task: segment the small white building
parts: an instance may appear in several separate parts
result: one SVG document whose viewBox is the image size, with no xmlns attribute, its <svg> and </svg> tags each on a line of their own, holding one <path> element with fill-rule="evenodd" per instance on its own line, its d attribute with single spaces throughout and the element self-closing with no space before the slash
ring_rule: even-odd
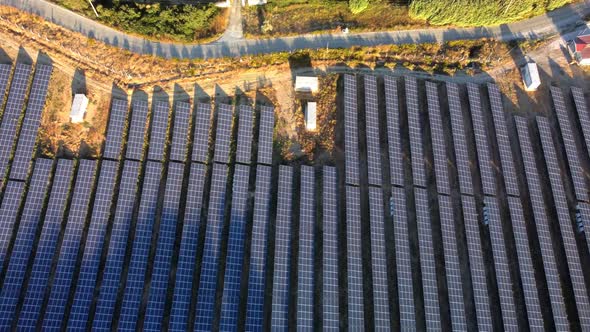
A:
<svg viewBox="0 0 590 332">
<path fill-rule="evenodd" d="M 246 5 L 246 2 L 248 6 L 263 5 L 267 3 L 267 0 L 242 0 L 242 6 Z"/>
<path fill-rule="evenodd" d="M 298 76 L 296 77 L 295 86 L 295 91 L 298 92 L 309 92 L 314 93 L 318 91 L 319 84 L 318 82 L 318 78 L 316 77 L 302 76 Z"/>
<path fill-rule="evenodd" d="M 85 115 L 88 104 L 88 98 L 83 94 L 76 94 L 74 97 L 71 109 L 70 116 L 70 121 L 73 123 L 83 123 Z"/>
<path fill-rule="evenodd" d="M 307 130 L 312 131 L 316 130 L 317 126 L 317 103 L 315 102 L 307 102 L 306 107 L 305 105 L 304 116 L 305 126 Z"/>
<path fill-rule="evenodd" d="M 528 62 L 522 69 L 522 76 L 524 85 L 526 91 L 536 91 L 540 85 L 541 81 L 536 63 L 532 62 Z"/>
</svg>

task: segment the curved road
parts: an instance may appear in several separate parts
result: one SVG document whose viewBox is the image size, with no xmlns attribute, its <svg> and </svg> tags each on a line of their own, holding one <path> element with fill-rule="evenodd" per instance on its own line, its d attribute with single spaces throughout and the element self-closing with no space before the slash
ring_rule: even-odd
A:
<svg viewBox="0 0 590 332">
<path fill-rule="evenodd" d="M 345 48 L 353 46 L 371 46 L 389 44 L 402 44 L 436 42 L 441 42 L 464 39 L 494 38 L 505 41 L 520 39 L 534 39 L 550 34 L 564 32 L 576 25 L 590 14 L 590 0 L 585 0 L 527 20 L 499 26 L 470 28 L 453 28 L 427 29 L 349 34 L 319 34 L 256 40 L 252 39 L 228 40 L 221 39 L 211 44 L 187 44 L 152 41 L 113 29 L 44 0 L 0 0 L 0 5 L 7 5 L 42 17 L 47 20 L 63 27 L 114 46 L 120 47 L 139 54 L 155 55 L 167 58 L 208 58 L 231 57 L 305 49 L 332 48 Z"/>
</svg>

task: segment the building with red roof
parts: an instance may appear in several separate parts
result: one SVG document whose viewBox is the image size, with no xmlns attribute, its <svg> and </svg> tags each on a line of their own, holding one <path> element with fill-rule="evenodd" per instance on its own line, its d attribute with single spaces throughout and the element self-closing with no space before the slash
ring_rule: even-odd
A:
<svg viewBox="0 0 590 332">
<path fill-rule="evenodd" d="M 569 46 L 570 51 L 574 59 L 578 64 L 583 65 L 590 65 L 590 33 L 584 34 L 578 36 L 573 40 Z"/>
</svg>

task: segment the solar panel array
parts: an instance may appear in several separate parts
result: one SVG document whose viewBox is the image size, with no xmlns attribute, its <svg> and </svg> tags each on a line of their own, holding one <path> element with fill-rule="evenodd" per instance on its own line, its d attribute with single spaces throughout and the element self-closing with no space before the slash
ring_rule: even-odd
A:
<svg viewBox="0 0 590 332">
<path fill-rule="evenodd" d="M 344 75 L 344 109 L 345 143 L 345 164 L 346 184 L 359 185 L 360 181 L 359 168 L 359 160 L 358 125 L 357 87 L 356 77 L 352 75 Z"/>
<path fill-rule="evenodd" d="M 232 195 L 232 199 L 231 216 L 226 261 L 222 298 L 220 329 L 229 331 L 233 330 L 237 330 L 238 311 L 238 307 L 240 300 L 240 289 L 242 277 L 242 267 L 244 259 L 244 248 L 247 219 L 248 205 L 248 186 L 250 167 L 242 165 L 236 165 L 235 168 Z"/>
<path fill-rule="evenodd" d="M 586 144 L 587 150 L 588 148 L 590 153 L 590 116 L 588 113 L 588 108 L 583 89 L 575 87 L 572 87 L 571 90 L 582 131 Z"/>
<path fill-rule="evenodd" d="M 253 133 L 253 120 L 254 114 L 251 106 L 245 105 L 240 105 L 239 110 L 239 117 L 238 134 L 237 143 L 236 162 L 246 164 L 250 164 L 251 160 L 251 152 Z"/>
<path fill-rule="evenodd" d="M 155 101 L 153 106 L 151 120 L 151 131 L 149 143 L 148 159 L 154 161 L 161 161 L 164 157 L 164 151 L 169 119 L 169 105 L 167 101 Z"/>
<path fill-rule="evenodd" d="M 546 118 L 537 117 L 537 121 L 549 177 L 558 218 L 567 260 L 573 289 L 580 318 L 580 322 L 583 330 L 590 329 L 590 306 L 582 273 L 582 268 L 575 241 L 575 236 L 571 224 L 566 198 L 556 154 L 553 146 L 549 124 Z"/>
<path fill-rule="evenodd" d="M 392 185 L 403 186 L 405 181 L 404 180 L 402 150 L 401 144 L 400 125 L 400 110 L 397 79 L 386 75 L 384 78 L 386 105 L 387 128 L 388 134 L 389 156 L 391 183 Z"/>
<path fill-rule="evenodd" d="M 256 172 L 256 191 L 255 195 L 250 257 L 247 300 L 246 317 L 246 330 L 253 331 L 262 329 L 263 321 L 263 311 L 265 284 L 266 263 L 268 230 L 271 198 L 271 169 L 269 166 L 259 165 Z"/>
<path fill-rule="evenodd" d="M 368 181 L 370 185 L 382 186 L 382 178 L 381 169 L 382 171 L 381 160 L 379 114 L 377 90 L 377 77 L 367 75 L 364 77 L 365 91 L 365 101 L 366 123 L 367 156 L 368 170 Z"/>
<path fill-rule="evenodd" d="M 216 136 L 215 139 L 215 146 L 214 161 L 216 162 L 225 163 L 229 162 L 230 143 L 230 139 L 232 126 L 232 119 L 233 115 L 232 106 L 225 104 L 220 104 L 218 107 Z"/>
<path fill-rule="evenodd" d="M 108 127 L 105 139 L 105 145 L 103 153 L 103 158 L 116 160 L 120 159 L 122 147 L 122 142 L 127 114 L 127 100 L 113 99 L 109 119 Z"/>
<path fill-rule="evenodd" d="M 290 244 L 292 217 L 293 179 L 293 171 L 291 167 L 280 165 L 279 170 L 278 199 L 277 206 L 277 213 L 275 223 L 275 247 L 273 277 L 272 295 L 271 326 L 276 329 L 286 329 L 288 322 L 289 282 L 290 259 L 291 243 Z"/>
<path fill-rule="evenodd" d="M 139 162 L 128 160 L 124 165 L 121 178 L 121 182 L 119 187 L 117 203 L 112 226 L 106 261 L 102 277 L 102 281 L 95 311 L 92 329 L 98 331 L 110 331 L 112 328 L 112 321 L 117 298 L 117 294 L 122 278 L 124 259 L 127 248 L 128 239 L 138 190 L 138 179 L 140 166 Z"/>
<path fill-rule="evenodd" d="M 410 145 L 414 186 L 426 187 L 426 173 L 424 155 L 422 144 L 422 137 L 421 120 L 418 90 L 418 84 L 416 79 L 412 77 L 406 77 L 405 81 L 406 98 L 408 121 L 408 125 L 410 140 Z"/>
<path fill-rule="evenodd" d="M 0 104 L 4 101 L 4 97 L 6 92 L 6 90 L 11 73 L 13 67 L 9 64 L 0 64 Z"/>
<path fill-rule="evenodd" d="M 323 226 L 323 261 L 322 278 L 323 282 L 322 297 L 322 326 L 323 330 L 338 331 L 339 327 L 339 290 L 338 285 L 339 281 L 338 260 L 338 208 L 337 173 L 334 167 L 324 166 L 323 171 L 323 218 L 322 222 Z"/>
<path fill-rule="evenodd" d="M 577 207 L 579 211 L 584 227 L 585 231 L 584 231 L 586 239 L 586 242 L 589 247 L 589 251 L 590 249 L 590 232 L 586 227 L 590 222 L 590 204 L 586 203 L 579 203 Z"/>
<path fill-rule="evenodd" d="M 302 166 L 301 171 L 300 206 L 299 223 L 299 244 L 297 278 L 298 282 L 297 295 L 297 305 L 296 312 L 297 328 L 304 330 L 312 330 L 314 324 L 313 320 L 314 296 L 314 273 L 313 269 L 314 255 L 314 238 L 315 216 L 315 180 L 313 167 L 309 166 Z"/>
<path fill-rule="evenodd" d="M 447 164 L 447 160 L 445 140 L 443 129 L 439 98 L 438 93 L 438 88 L 436 84 L 431 82 L 426 82 L 426 91 L 428 103 L 428 109 L 434 159 L 434 164 L 436 175 L 436 184 L 438 192 L 443 194 L 450 195 L 450 188 Z"/>
<path fill-rule="evenodd" d="M 193 144 L 192 161 L 205 163 L 207 158 L 209 145 L 209 138 L 211 114 L 211 104 L 198 103 L 196 107 L 195 127 L 194 132 Z"/>
<path fill-rule="evenodd" d="M 126 159 L 141 160 L 143 156 L 143 150 L 147 126 L 148 105 L 147 101 L 137 100 L 132 103 L 132 108 L 130 124 L 126 150 Z"/>
<path fill-rule="evenodd" d="M 258 146 L 258 163 L 269 165 L 273 164 L 272 163 L 273 136 L 274 128 L 274 108 L 266 106 L 261 106 L 260 111 L 259 129 Z"/>
<path fill-rule="evenodd" d="M 484 195 L 494 196 L 496 194 L 495 183 L 495 178 L 492 167 L 492 158 L 490 152 L 490 148 L 486 133 L 486 122 L 483 115 L 479 86 L 471 83 L 467 85 L 471 112 L 471 115 L 477 148 L 477 152 L 479 163 L 479 167 Z"/>
<path fill-rule="evenodd" d="M 174 115 L 174 124 L 172 132 L 172 139 L 170 153 L 170 161 L 182 162 L 186 159 L 188 139 L 189 135 L 190 113 L 190 104 L 185 102 L 177 102 L 176 105 Z"/>
<path fill-rule="evenodd" d="M 363 329 L 364 325 L 363 283 L 361 243 L 361 228 L 360 189 L 352 186 L 346 186 L 346 210 L 347 252 L 347 272 L 348 304 L 348 329 L 355 330 Z"/>
<path fill-rule="evenodd" d="M 535 156 L 533 152 L 526 120 L 520 117 L 515 117 L 516 126 L 520 144 L 521 154 L 523 160 L 528 188 L 533 210 L 542 257 L 544 270 L 547 283 L 547 287 L 551 303 L 553 317 L 555 324 L 557 330 L 567 330 L 569 325 L 566 315 L 565 305 L 562 291 L 560 284 L 556 262 L 552 245 L 549 222 L 545 213 L 541 184 L 536 165 Z"/>
<path fill-rule="evenodd" d="M 461 102 L 458 85 L 454 83 L 447 83 L 446 88 L 448 96 L 449 110 L 450 112 L 452 132 L 456 163 L 459 179 L 459 189 L 462 194 L 473 195 L 473 187 L 470 166 L 469 162 L 470 160 L 466 143 L 466 136 L 463 118 Z"/>
<path fill-rule="evenodd" d="M 25 183 L 18 181 L 9 181 L 6 187 L 0 210 L 0 266 L 3 266 L 7 257 L 8 252 L 7 252 L 12 233 L 12 230 L 17 220 L 19 207 L 20 207 L 25 187 Z"/>
<path fill-rule="evenodd" d="M 52 262 L 60 231 L 62 221 L 64 217 L 70 185 L 72 177 L 73 165 L 72 161 L 64 159 L 60 159 L 58 163 L 56 172 L 54 178 L 49 201 L 44 218 L 41 234 L 39 238 L 27 287 L 23 292 L 24 302 L 19 316 L 17 328 L 20 330 L 29 329 L 34 329 L 37 323 L 40 313 L 45 291 L 48 286 L 48 280 Z M 16 311 L 16 306 L 11 308 Z"/>
</svg>

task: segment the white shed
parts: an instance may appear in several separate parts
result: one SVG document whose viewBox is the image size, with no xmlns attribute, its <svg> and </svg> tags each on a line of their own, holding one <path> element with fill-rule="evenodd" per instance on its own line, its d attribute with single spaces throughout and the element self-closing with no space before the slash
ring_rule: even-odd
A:
<svg viewBox="0 0 590 332">
<path fill-rule="evenodd" d="M 318 77 L 298 76 L 296 78 L 295 87 L 295 91 L 300 92 L 310 92 L 314 93 L 318 91 L 319 84 L 318 81 Z"/>
<path fill-rule="evenodd" d="M 305 125 L 306 129 L 312 131 L 316 130 L 317 126 L 316 122 L 317 112 L 317 103 L 315 102 L 307 102 L 304 113 Z"/>
<path fill-rule="evenodd" d="M 536 91 L 540 85 L 541 81 L 536 63 L 532 62 L 528 62 L 522 69 L 522 76 L 526 92 L 527 91 Z"/>
<path fill-rule="evenodd" d="M 83 122 L 88 104 L 88 98 L 83 94 L 76 94 L 74 97 L 71 109 L 70 118 L 71 123 L 79 123 Z"/>
</svg>

